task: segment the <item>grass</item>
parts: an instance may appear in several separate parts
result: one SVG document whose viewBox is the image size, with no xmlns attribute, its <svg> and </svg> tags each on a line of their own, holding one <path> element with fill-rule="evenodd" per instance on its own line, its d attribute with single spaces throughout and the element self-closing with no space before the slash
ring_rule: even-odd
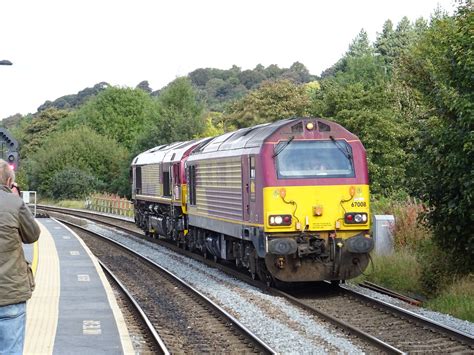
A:
<svg viewBox="0 0 474 355">
<path fill-rule="evenodd" d="M 373 269 L 369 266 L 363 278 L 356 280 L 359 281 L 366 280 L 408 295 L 417 294 L 422 294 L 423 290 L 420 284 L 421 270 L 422 272 L 421 266 L 415 255 L 406 249 L 403 249 L 391 255 L 380 256 L 372 255 Z"/>
<path fill-rule="evenodd" d="M 474 275 L 470 275 L 455 282 L 446 289 L 437 297 L 429 301 L 424 305 L 428 308 L 440 312 L 449 314 L 458 318 L 474 322 Z"/>
<path fill-rule="evenodd" d="M 55 206 L 69 208 L 73 208 L 80 209 L 85 207 L 85 201 L 83 200 L 62 200 L 58 201 L 50 200 L 41 200 L 40 204 L 43 204 Z"/>
</svg>

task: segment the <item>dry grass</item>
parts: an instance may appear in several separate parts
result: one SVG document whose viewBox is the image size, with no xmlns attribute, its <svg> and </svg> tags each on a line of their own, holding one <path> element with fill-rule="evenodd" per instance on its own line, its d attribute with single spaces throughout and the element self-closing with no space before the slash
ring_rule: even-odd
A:
<svg viewBox="0 0 474 355">
<path fill-rule="evenodd" d="M 422 203 L 413 198 L 407 198 L 404 202 L 382 199 L 373 203 L 373 214 L 390 214 L 395 216 L 395 225 L 392 232 L 396 249 L 402 249 L 407 248 L 415 250 L 419 247 L 422 242 L 431 238 L 432 237 L 432 233 L 424 218 L 424 214 L 427 210 L 426 206 Z"/>
</svg>

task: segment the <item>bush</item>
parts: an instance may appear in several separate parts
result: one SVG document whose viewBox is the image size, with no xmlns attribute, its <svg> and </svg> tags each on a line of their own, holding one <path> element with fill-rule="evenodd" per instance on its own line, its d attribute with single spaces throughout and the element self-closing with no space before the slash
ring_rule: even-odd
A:
<svg viewBox="0 0 474 355">
<path fill-rule="evenodd" d="M 67 168 L 56 173 L 53 177 L 53 183 L 51 187 L 51 195 L 55 200 L 66 199 L 76 199 L 84 197 L 97 190 L 103 190 L 104 184 L 98 180 L 95 176 L 76 168 Z"/>
<path fill-rule="evenodd" d="M 447 250 L 440 247 L 433 238 L 423 242 L 417 252 L 422 268 L 421 283 L 425 294 L 432 297 L 436 295 L 455 281 L 457 275 L 461 275 L 463 270 L 461 270 L 455 265 L 460 265 L 459 261 L 456 262 L 457 257 L 452 250 Z"/>
<path fill-rule="evenodd" d="M 37 152 L 31 155 L 27 163 L 27 169 L 29 177 L 30 188 L 37 190 L 41 197 L 52 197 L 52 191 L 56 183 L 57 175 L 66 170 L 76 169 L 104 183 L 106 191 L 115 192 L 111 189 L 120 175 L 122 167 L 129 162 L 127 151 L 113 140 L 100 135 L 86 127 L 80 127 L 73 130 L 64 132 L 58 132 L 52 135 L 48 139 Z M 85 175 L 78 179 L 85 179 Z"/>
</svg>

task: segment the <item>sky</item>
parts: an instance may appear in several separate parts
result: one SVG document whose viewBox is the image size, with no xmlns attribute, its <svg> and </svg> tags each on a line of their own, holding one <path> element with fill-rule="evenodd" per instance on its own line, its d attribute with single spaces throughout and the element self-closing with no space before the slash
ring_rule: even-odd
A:
<svg viewBox="0 0 474 355">
<path fill-rule="evenodd" d="M 337 61 L 346 51 L 350 43 L 363 27 L 373 42 L 387 18 L 396 24 L 404 15 L 413 21 L 420 17 L 428 18 L 438 6 L 452 14 L 455 6 L 454 0 L 340 0 L 336 1 L 318 0 L 96 0 L 0 0 L 0 60 L 10 60 L 13 66 L 0 66 L 0 119 L 16 114 L 34 113 L 42 103 L 69 94 L 74 94 L 83 89 L 104 81 L 119 87 L 134 87 L 143 80 L 148 80 L 153 91 L 159 89 L 177 77 L 186 75 L 197 68 L 229 69 L 233 64 L 244 69 L 253 69 L 258 63 L 266 66 L 273 64 L 286 68 L 296 61 L 303 63 L 311 73 L 317 75 Z"/>
</svg>

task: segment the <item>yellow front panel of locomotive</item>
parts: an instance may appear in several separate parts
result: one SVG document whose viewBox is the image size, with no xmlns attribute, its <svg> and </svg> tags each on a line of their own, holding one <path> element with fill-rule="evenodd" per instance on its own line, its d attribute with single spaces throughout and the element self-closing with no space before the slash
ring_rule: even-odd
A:
<svg viewBox="0 0 474 355">
<path fill-rule="evenodd" d="M 264 188 L 263 194 L 264 200 L 264 224 L 265 232 L 293 232 L 299 230 L 315 231 L 348 230 L 368 230 L 370 226 L 369 205 L 369 185 L 333 185 L 331 186 L 304 186 L 270 187 Z M 344 214 L 350 212 L 367 213 L 368 218 L 365 224 L 344 224 Z M 288 226 L 272 226 L 269 222 L 270 215 L 292 215 L 292 223 Z"/>
</svg>

